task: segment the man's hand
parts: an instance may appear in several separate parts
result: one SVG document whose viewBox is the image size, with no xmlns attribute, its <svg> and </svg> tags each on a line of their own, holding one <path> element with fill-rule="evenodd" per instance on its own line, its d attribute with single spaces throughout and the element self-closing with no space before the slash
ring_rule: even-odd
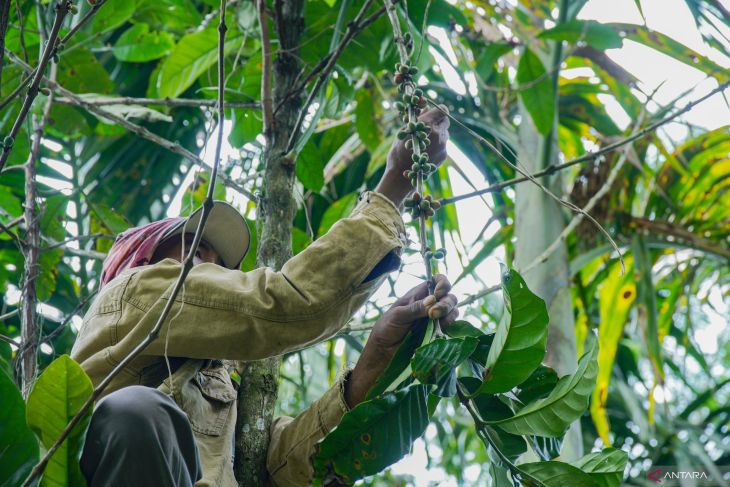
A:
<svg viewBox="0 0 730 487">
<path fill-rule="evenodd" d="M 405 148 L 405 140 L 400 140 L 396 138 L 389 152 L 385 172 L 378 185 L 376 191 L 388 197 L 396 206 L 400 206 L 403 200 L 413 189 L 409 180 L 402 173 L 410 169 L 412 164 L 411 156 L 413 150 Z M 449 138 L 448 130 L 449 126 L 448 109 L 444 104 L 425 111 L 419 116 L 419 120 L 431 127 L 429 138 L 431 142 L 427 148 L 427 152 L 431 163 L 439 165 L 446 159 L 446 145 Z"/>
<path fill-rule="evenodd" d="M 386 369 L 398 348 L 411 328 L 426 325 L 426 318 L 439 319 L 442 327 L 446 327 L 455 321 L 458 316 L 457 299 L 453 294 L 448 294 L 452 286 L 445 276 L 436 274 L 434 294 L 429 296 L 427 283 L 422 283 L 397 300 L 387 312 L 377 321 L 360 357 L 346 384 L 345 397 L 349 406 L 353 407 L 362 402 L 382 372 Z"/>
</svg>

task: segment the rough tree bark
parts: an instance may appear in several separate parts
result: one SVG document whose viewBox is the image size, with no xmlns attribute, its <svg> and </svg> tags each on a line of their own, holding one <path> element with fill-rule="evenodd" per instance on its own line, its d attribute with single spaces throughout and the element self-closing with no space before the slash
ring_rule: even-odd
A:
<svg viewBox="0 0 730 487">
<path fill-rule="evenodd" d="M 569 264 L 567 248 L 563 242 L 558 249 L 543 263 L 524 275 L 529 288 L 546 302 L 550 319 L 545 363 L 554 368 L 560 376 L 574 372 L 577 366 L 575 329 L 570 286 Z M 534 184 L 523 184 L 516 187 L 515 211 L 515 235 L 517 239 L 515 250 L 515 264 L 518 269 L 524 268 L 542 253 L 558 237 L 565 226 L 561 206 Z M 531 174 L 557 162 L 557 113 L 553 130 L 545 137 L 538 132 L 525 108 L 520 103 L 520 110 L 523 121 L 519 128 L 519 159 Z M 561 457 L 569 461 L 582 455 L 580 425 L 576 421 L 566 435 Z M 561 46 L 554 42 L 551 48 L 552 69 L 557 68 L 561 58 Z M 567 18 L 567 0 L 562 0 L 558 24 Z M 557 98 L 557 79 L 560 72 L 556 69 L 553 78 Z"/>
<path fill-rule="evenodd" d="M 273 106 L 280 106 L 273 119 L 270 133 L 266 133 L 268 144 L 263 155 L 265 167 L 263 179 L 263 190 L 257 206 L 259 241 L 257 264 L 279 270 L 291 256 L 292 223 L 296 212 L 296 203 L 293 197 L 293 186 L 295 178 L 294 162 L 286 152 L 288 138 L 296 122 L 302 103 L 301 96 L 287 97 L 294 86 L 301 69 L 298 56 L 298 48 L 304 27 L 304 0 L 276 0 L 274 4 L 275 20 L 279 42 L 279 48 L 274 64 L 275 86 L 273 92 Z M 234 469 L 240 486 L 252 487 L 264 485 L 267 479 L 266 454 L 269 442 L 269 432 L 277 397 L 280 363 L 280 359 L 276 357 L 248 364 L 243 374 L 239 390 Z"/>
</svg>

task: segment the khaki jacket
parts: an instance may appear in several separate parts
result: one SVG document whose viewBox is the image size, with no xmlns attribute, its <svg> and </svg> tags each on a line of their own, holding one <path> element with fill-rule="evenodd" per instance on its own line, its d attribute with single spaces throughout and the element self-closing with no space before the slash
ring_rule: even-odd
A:
<svg viewBox="0 0 730 487">
<path fill-rule="evenodd" d="M 203 469 L 203 478 L 196 486 L 236 487 L 232 466 L 232 450 L 236 413 L 236 393 L 226 369 L 215 359 L 250 361 L 278 355 L 312 345 L 333 336 L 382 283 L 384 275 L 365 281 L 371 271 L 393 251 L 399 256 L 402 249 L 404 228 L 399 212 L 385 197 L 373 192 L 364 194 L 351 216 L 336 223 L 327 234 L 287 262 L 279 273 L 264 267 L 245 273 L 206 263 L 192 269 L 157 339 L 113 380 L 105 394 L 133 384 L 154 386 L 171 395 L 189 418 L 195 435 Z M 123 273 L 104 287 L 86 315 L 72 353 L 96 385 L 139 343 L 147 336 L 161 312 L 180 270 L 180 264 L 170 258 L 154 265 L 134 268 Z M 338 424 L 346 409 L 342 379 L 296 418 L 280 417 L 273 422 L 267 464 L 272 485 L 287 486 L 309 485 L 311 474 L 310 458 L 318 441 Z M 170 379 L 164 358 L 165 350 L 177 369 Z"/>
</svg>

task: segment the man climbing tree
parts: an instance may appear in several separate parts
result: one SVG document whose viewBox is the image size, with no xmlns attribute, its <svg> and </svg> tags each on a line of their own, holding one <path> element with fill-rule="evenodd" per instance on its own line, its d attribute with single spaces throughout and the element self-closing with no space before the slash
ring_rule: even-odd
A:
<svg viewBox="0 0 730 487">
<path fill-rule="evenodd" d="M 276 272 L 264 267 L 245 273 L 237 271 L 249 247 L 250 235 L 244 218 L 228 204 L 217 201 L 210 214 L 190 273 L 158 337 L 116 377 L 93 415 L 80 465 L 90 487 L 184 485 L 236 487 L 232 466 L 231 447 L 236 422 L 235 391 L 223 360 L 255 360 L 290 352 L 332 337 L 400 263 L 404 227 L 398 208 L 413 189 L 403 173 L 411 164 L 411 154 L 400 140 L 393 145 L 388 166 L 375 191 L 363 193 L 353 213 Z M 183 260 L 202 213 L 197 211 L 190 219 L 172 218 L 132 229 L 119 236 L 105 260 L 100 292 L 85 318 L 72 354 L 96 385 L 102 381 L 120 360 L 147 337 L 162 311 Z M 379 319 L 353 371 L 346 373 L 326 394 L 296 418 L 279 418 L 273 425 L 267 464 L 272 484 L 284 486 L 308 485 L 313 475 L 310 460 L 316 443 L 337 425 L 345 411 L 362 402 L 412 327 L 425 325 L 424 318 L 439 319 L 445 327 L 457 318 L 456 301 L 444 276 L 435 276 L 433 295 L 425 282 L 398 299 Z M 424 112 L 422 120 L 432 126 L 430 150 L 434 164 L 444 161 L 449 121 L 440 108 Z"/>
</svg>

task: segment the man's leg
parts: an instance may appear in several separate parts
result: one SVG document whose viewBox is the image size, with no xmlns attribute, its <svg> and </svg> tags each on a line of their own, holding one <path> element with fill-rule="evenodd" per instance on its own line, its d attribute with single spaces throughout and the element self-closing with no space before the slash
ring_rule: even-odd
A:
<svg viewBox="0 0 730 487">
<path fill-rule="evenodd" d="M 147 487 L 190 487 L 203 476 L 192 430 L 186 415 L 171 399 L 156 389 L 142 386 L 130 386 L 114 392 L 100 401 L 93 413 L 81 459 L 81 469 L 90 487 L 120 487 L 124 486 Z"/>
</svg>

